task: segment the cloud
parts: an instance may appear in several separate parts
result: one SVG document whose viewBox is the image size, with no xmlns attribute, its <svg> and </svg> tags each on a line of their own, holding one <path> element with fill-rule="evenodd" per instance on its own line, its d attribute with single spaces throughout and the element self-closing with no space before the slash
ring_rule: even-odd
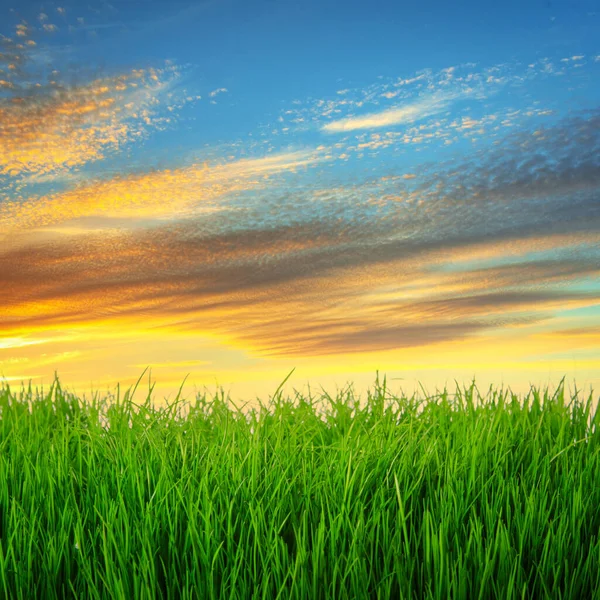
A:
<svg viewBox="0 0 600 600">
<path fill-rule="evenodd" d="M 182 74 L 181 68 L 169 63 L 159 69 L 151 67 L 102 76 L 97 70 L 92 74 L 88 66 L 78 65 L 71 46 L 38 45 L 33 35 L 43 35 L 43 28 L 48 29 L 47 16 L 43 12 L 39 17 L 40 26 L 31 26 L 24 22 L 17 25 L 15 38 L 0 36 L 0 190 L 7 194 L 21 191 L 29 184 L 72 175 L 85 165 L 121 151 L 127 144 L 144 139 L 153 130 L 166 128 L 174 122 L 181 106 L 198 98 L 178 87 Z"/>
<path fill-rule="evenodd" d="M 136 70 L 124 75 L 99 79 L 77 86 L 63 86 L 52 89 L 47 88 L 33 94 L 16 94 L 11 98 L 0 98 L 0 176 L 15 178 L 24 175 L 42 175 L 65 172 L 91 161 L 99 160 L 112 150 L 117 150 L 124 144 L 142 137 L 147 127 L 161 124 L 156 108 L 159 96 L 174 73 L 164 70 Z"/>
<path fill-rule="evenodd" d="M 213 98 L 222 93 L 226 93 L 228 92 L 227 88 L 222 87 L 224 88 L 219 88 L 212 91 L 209 94 L 210 97 Z"/>
<path fill-rule="evenodd" d="M 156 170 L 152 172 L 124 175 L 110 179 L 82 183 L 67 191 L 21 201 L 0 201 L 0 239 L 6 239 L 16 232 L 56 226 L 66 222 L 74 222 L 89 231 L 94 225 L 94 218 L 124 219 L 114 226 L 126 227 L 128 218 L 132 227 L 138 221 L 146 222 L 158 219 L 174 219 L 221 209 L 217 200 L 225 195 L 260 187 L 264 182 L 264 177 L 309 166 L 323 160 L 322 153 L 311 151 L 296 151 L 252 159 L 244 159 L 211 166 L 204 164 L 175 169 Z M 100 225 L 111 222 L 99 220 Z M 77 233 L 76 227 L 71 233 Z"/>
<path fill-rule="evenodd" d="M 45 340 L 36 339 L 34 340 L 30 340 L 24 339 L 20 337 L 4 337 L 0 339 L 0 350 L 19 348 L 27 346 L 40 344 L 45 342 Z"/>
<path fill-rule="evenodd" d="M 418 122 L 408 139 L 398 131 L 387 131 L 384 135 L 392 134 L 397 136 L 373 142 L 360 139 L 359 154 L 366 150 L 377 152 L 384 148 L 406 144 L 426 145 L 440 142 L 444 145 L 451 145 L 462 140 L 487 142 L 502 135 L 502 130 L 509 127 L 520 127 L 527 118 L 542 115 L 555 108 L 562 112 L 560 101 L 548 97 L 544 97 L 545 110 L 539 110 L 539 99 L 533 99 L 519 113 L 505 106 L 505 96 L 499 93 L 508 90 L 521 100 L 531 98 L 536 81 L 550 77 L 578 77 L 576 70 L 582 64 L 570 62 L 561 63 L 559 68 L 547 58 L 542 58 L 525 66 L 518 62 L 504 63 L 479 68 L 471 63 L 453 66 L 436 71 L 427 69 L 418 72 L 413 76 L 393 78 L 378 78 L 376 82 L 364 87 L 347 88 L 329 97 L 294 102 L 281 112 L 272 128 L 287 136 L 317 129 L 324 133 L 340 133 L 358 139 L 366 132 Z M 452 124 L 446 116 L 439 113 L 452 109 Z M 423 125 L 428 130 L 421 135 L 417 133 Z M 458 104 L 459 99 L 470 100 Z M 489 114 L 492 106 L 494 114 Z"/>
<path fill-rule="evenodd" d="M 440 112 L 448 105 L 448 98 L 432 96 L 424 98 L 414 103 L 400 107 L 392 108 L 376 113 L 372 113 L 360 116 L 344 118 L 328 123 L 322 127 L 322 131 L 330 133 L 349 132 L 349 131 L 387 127 L 415 121 Z"/>
</svg>

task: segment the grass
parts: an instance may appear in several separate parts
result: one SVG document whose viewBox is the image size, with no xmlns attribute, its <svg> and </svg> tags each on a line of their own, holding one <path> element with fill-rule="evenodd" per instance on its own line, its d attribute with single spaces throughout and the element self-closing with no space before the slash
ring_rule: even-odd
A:
<svg viewBox="0 0 600 600">
<path fill-rule="evenodd" d="M 0 594 L 12 599 L 51 598 L 190 598 L 211 599 L 342 598 L 600 599 L 600 414 L 592 399 L 564 398 L 564 379 L 553 394 L 533 390 L 524 398 L 493 391 L 483 400 L 475 386 L 423 400 L 392 397 L 378 378 L 374 389 L 361 404 L 348 390 L 332 397 L 284 399 L 279 388 L 269 405 L 248 411 L 232 407 L 222 393 L 209 402 L 205 396 L 186 406 L 179 400 L 157 409 L 150 400 L 136 405 L 129 390 L 123 398 L 81 400 L 64 390 L 57 379 L 48 393 L 23 387 L 17 396 L 5 383 L 0 390 Z"/>
</svg>

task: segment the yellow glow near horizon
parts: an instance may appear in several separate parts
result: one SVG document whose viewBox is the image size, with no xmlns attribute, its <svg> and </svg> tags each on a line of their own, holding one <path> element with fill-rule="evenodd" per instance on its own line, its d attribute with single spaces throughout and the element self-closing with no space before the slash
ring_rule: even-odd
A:
<svg viewBox="0 0 600 600">
<path fill-rule="evenodd" d="M 363 395 L 373 386 L 376 371 L 389 377 L 389 389 L 419 394 L 421 384 L 430 392 L 448 385 L 453 392 L 455 380 L 467 384 L 474 375 L 480 391 L 485 392 L 490 383 L 509 385 L 513 391 L 526 393 L 532 383 L 554 385 L 565 375 L 568 382 L 574 379 L 579 388 L 590 386 L 597 390 L 600 383 L 600 360 L 592 358 L 552 358 L 552 354 L 567 354 L 570 349 L 597 348 L 600 343 L 599 333 L 557 334 L 546 332 L 516 333 L 509 339 L 490 335 L 475 339 L 376 353 L 355 353 L 328 357 L 326 361 L 307 357 L 275 358 L 263 357 L 233 346 L 225 340 L 167 332 L 158 335 L 142 329 L 127 336 L 122 330 L 113 329 L 113 338 L 105 327 L 89 328 L 74 340 L 46 341 L 43 355 L 31 346 L 21 346 L 17 363 L 0 359 L 0 370 L 9 381 L 18 382 L 32 378 L 34 384 L 51 383 L 57 370 L 63 384 L 74 391 L 87 394 L 92 390 L 109 390 L 119 383 L 123 389 L 133 384 L 146 367 L 150 367 L 152 379 L 156 384 L 155 401 L 175 394 L 188 374 L 184 389 L 186 397 L 191 398 L 201 389 L 214 390 L 216 385 L 222 386 L 236 400 L 267 399 L 288 372 L 296 369 L 286 388 L 289 393 L 295 388 L 306 393 L 308 383 L 316 393 L 322 383 L 331 394 L 351 382 L 357 395 Z M 78 352 L 68 352 L 69 347 L 78 347 Z"/>
</svg>

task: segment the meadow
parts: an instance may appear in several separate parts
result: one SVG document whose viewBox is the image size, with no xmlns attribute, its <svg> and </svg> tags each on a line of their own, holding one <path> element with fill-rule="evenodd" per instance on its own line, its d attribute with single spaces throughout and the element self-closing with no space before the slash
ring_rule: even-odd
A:
<svg viewBox="0 0 600 600">
<path fill-rule="evenodd" d="M 151 387 L 145 401 L 135 401 L 135 388 L 103 397 L 79 398 L 64 389 L 57 378 L 49 391 L 25 386 L 14 392 L 5 382 L 0 390 L 0 595 L 12 599 L 52 598 L 295 599 L 429 598 L 510 599 L 523 598 L 600 599 L 600 415 L 594 395 L 565 397 L 564 379 L 554 391 L 532 389 L 522 398 L 505 389 L 481 395 L 475 385 L 427 398 L 393 397 L 379 377 L 366 398 L 355 398 L 350 388 L 335 396 L 284 397 L 280 387 L 268 402 L 253 408 L 232 405 L 223 392 L 186 403 L 179 396 L 168 404 L 154 405 Z"/>
</svg>

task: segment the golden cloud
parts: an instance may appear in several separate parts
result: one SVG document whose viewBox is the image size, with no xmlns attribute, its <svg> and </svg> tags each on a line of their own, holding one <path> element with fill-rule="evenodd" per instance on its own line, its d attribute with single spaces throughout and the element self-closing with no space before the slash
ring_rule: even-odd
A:
<svg viewBox="0 0 600 600">
<path fill-rule="evenodd" d="M 272 155 L 261 158 L 240 160 L 213 166 L 201 165 L 137 174 L 126 175 L 108 180 L 81 185 L 67 191 L 40 198 L 34 198 L 23 202 L 11 201 L 0 204 L 0 228 L 6 236 L 10 232 L 53 226 L 66 222 L 89 217 L 104 217 L 128 219 L 154 219 L 175 218 L 220 209 L 213 201 L 225 194 L 250 189 L 263 184 L 262 177 L 307 166 L 323 159 L 322 154 L 314 151 L 299 151 Z"/>
<path fill-rule="evenodd" d="M 141 136 L 145 126 L 153 121 L 153 105 L 169 74 L 164 70 L 135 70 L 125 75 L 100 79 L 85 85 L 54 89 L 47 89 L 32 96 L 20 95 L 0 100 L 0 175 L 13 177 L 25 174 L 43 175 L 65 171 L 105 156 L 106 152 Z M 5 82 L 6 85 L 14 86 L 13 82 Z"/>
</svg>

